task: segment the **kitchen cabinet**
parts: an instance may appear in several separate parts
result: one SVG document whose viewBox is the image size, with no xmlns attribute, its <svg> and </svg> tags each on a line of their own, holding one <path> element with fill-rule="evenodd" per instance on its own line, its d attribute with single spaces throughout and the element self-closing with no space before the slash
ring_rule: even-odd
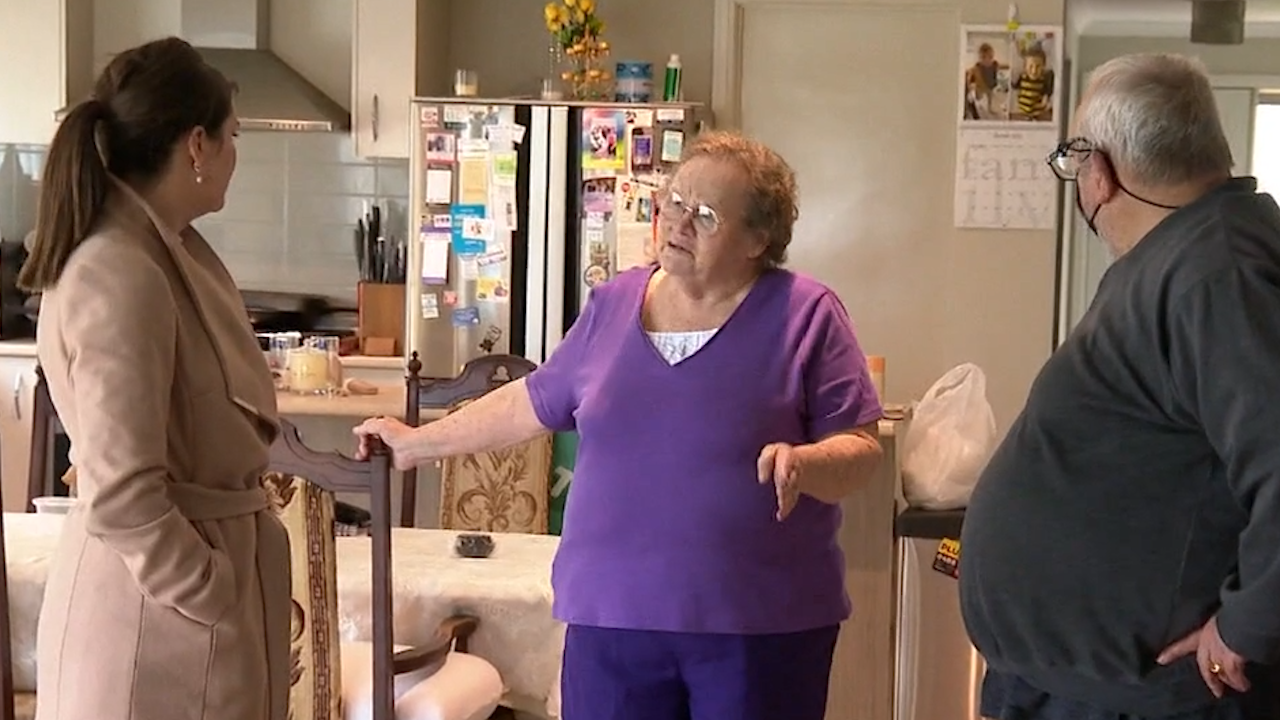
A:
<svg viewBox="0 0 1280 720">
<path fill-rule="evenodd" d="M 0 346 L 0 494 L 5 512 L 25 512 L 32 429 L 32 414 L 37 362 L 34 353 L 33 343 L 28 343 L 32 352 L 5 354 L 6 348 Z"/>
<path fill-rule="evenodd" d="M 48 144 L 56 129 L 55 112 L 68 103 L 80 100 L 89 94 L 92 82 L 93 0 L 0 0 L 0 27 L 5 31 L 0 46 L 0 143 L 31 144 Z"/>
<path fill-rule="evenodd" d="M 447 94 L 451 80 L 449 61 L 449 0 L 354 0 L 354 19 L 352 35 L 352 129 L 356 154 L 363 157 L 407 158 L 409 150 L 410 99 L 415 96 Z"/>
</svg>

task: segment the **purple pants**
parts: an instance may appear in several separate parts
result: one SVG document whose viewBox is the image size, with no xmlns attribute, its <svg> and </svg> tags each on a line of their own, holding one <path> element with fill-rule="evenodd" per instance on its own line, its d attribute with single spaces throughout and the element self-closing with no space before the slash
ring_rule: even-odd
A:
<svg viewBox="0 0 1280 720">
<path fill-rule="evenodd" d="M 766 635 L 733 635 L 623 630 L 570 625 L 566 633 L 562 679 L 562 720 L 824 720 L 830 670 L 839 626 L 794 633 Z"/>
</svg>

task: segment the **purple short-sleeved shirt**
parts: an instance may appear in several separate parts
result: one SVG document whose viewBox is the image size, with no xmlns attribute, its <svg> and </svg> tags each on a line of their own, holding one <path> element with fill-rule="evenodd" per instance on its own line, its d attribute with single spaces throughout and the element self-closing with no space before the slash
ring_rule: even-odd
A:
<svg viewBox="0 0 1280 720">
<path fill-rule="evenodd" d="M 882 411 L 848 317 L 837 296 L 817 281 L 779 269 L 763 275 L 731 317 L 702 349 L 673 367 L 652 347 L 639 318 L 651 267 L 632 270 L 595 289 L 585 310 L 555 352 L 527 381 L 535 412 L 548 429 L 579 432 L 579 448 L 560 547 L 552 569 L 556 617 L 567 623 L 610 628 L 688 632 L 753 634 L 793 632 L 836 624 L 849 617 L 850 606 L 844 587 L 843 556 L 837 541 L 840 509 L 803 495 L 788 520 L 777 522 L 774 487 L 756 482 L 756 463 L 760 450 L 770 442 L 807 443 L 878 420 Z"/>
</svg>

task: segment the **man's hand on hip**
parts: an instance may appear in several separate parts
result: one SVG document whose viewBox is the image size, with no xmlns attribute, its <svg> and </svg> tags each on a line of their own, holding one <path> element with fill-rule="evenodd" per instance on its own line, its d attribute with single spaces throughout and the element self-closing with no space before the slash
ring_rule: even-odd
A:
<svg viewBox="0 0 1280 720">
<path fill-rule="evenodd" d="M 1240 692 L 1248 691 L 1250 684 L 1245 674 L 1246 660 L 1227 646 L 1218 631 L 1216 618 L 1211 618 L 1205 625 L 1167 647 L 1156 660 L 1160 665 L 1167 665 L 1185 656 L 1195 654 L 1202 678 L 1215 696 L 1221 698 L 1228 687 Z"/>
</svg>

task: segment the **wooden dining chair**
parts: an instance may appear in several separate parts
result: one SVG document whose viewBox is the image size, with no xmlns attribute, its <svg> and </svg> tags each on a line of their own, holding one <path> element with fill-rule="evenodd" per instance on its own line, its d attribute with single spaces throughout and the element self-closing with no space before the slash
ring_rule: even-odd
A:
<svg viewBox="0 0 1280 720">
<path fill-rule="evenodd" d="M 440 512 L 440 527 L 452 529 L 546 533 L 547 527 L 552 441 L 550 433 L 518 446 L 500 451 L 444 459 L 442 465 Z M 405 423 L 414 427 L 420 424 L 422 409 L 444 409 L 451 412 L 507 383 L 526 376 L 536 369 L 536 364 L 523 357 L 501 354 L 482 356 L 467 363 L 458 377 L 446 379 L 424 379 L 420 377 L 422 364 L 415 351 L 407 364 Z M 403 472 L 400 525 L 413 527 L 416 521 L 417 469 Z"/>
<path fill-rule="evenodd" d="M 359 462 L 336 453 L 319 453 L 305 446 L 296 427 L 283 420 L 281 436 L 272 447 L 269 469 L 263 479 L 264 489 L 290 535 L 293 572 L 290 691 L 291 717 L 296 720 L 479 720 L 488 717 L 497 707 L 505 688 L 493 665 L 467 653 L 469 636 L 478 628 L 478 619 L 462 614 L 446 618 L 436 629 L 434 641 L 424 646 L 409 648 L 394 645 L 392 634 L 391 514 L 390 459 L 378 442 L 368 462 Z M 337 575 L 334 497 L 338 492 L 369 494 L 371 501 L 370 541 L 372 554 L 371 595 L 372 643 L 340 643 L 338 630 Z"/>
</svg>

